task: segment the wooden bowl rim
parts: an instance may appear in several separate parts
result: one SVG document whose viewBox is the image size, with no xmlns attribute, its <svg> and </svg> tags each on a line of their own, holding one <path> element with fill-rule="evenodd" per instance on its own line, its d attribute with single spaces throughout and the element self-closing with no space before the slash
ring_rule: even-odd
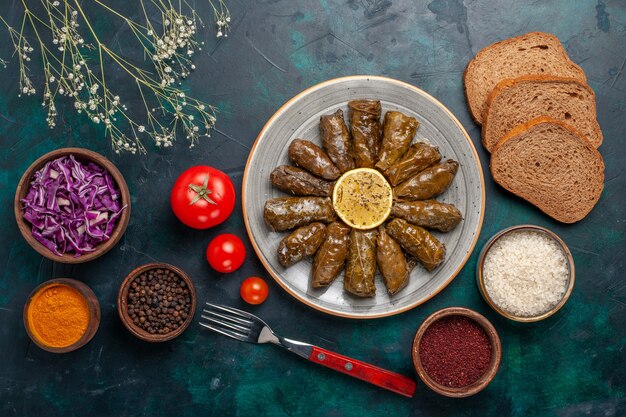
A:
<svg viewBox="0 0 626 417">
<path fill-rule="evenodd" d="M 165 263 L 156 262 L 142 265 L 136 268 L 126 276 L 120 287 L 117 305 L 120 318 L 124 325 L 133 335 L 142 340 L 149 342 L 163 342 L 171 340 L 177 337 L 184 332 L 193 320 L 196 308 L 196 293 L 194 284 L 190 277 L 181 269 L 175 266 Z M 154 269 L 166 269 L 175 273 L 184 280 L 190 290 L 191 306 L 189 315 L 182 325 L 177 329 L 164 335 L 151 334 L 137 326 L 133 322 L 128 313 L 128 307 L 127 300 L 129 288 L 133 279 L 142 273 Z"/>
<path fill-rule="evenodd" d="M 29 245 L 40 254 L 50 260 L 67 264 L 77 264 L 87 262 L 102 256 L 114 247 L 121 238 L 125 231 L 130 219 L 131 205 L 130 192 L 123 176 L 114 164 L 105 157 L 98 153 L 87 149 L 70 147 L 54 150 L 43 155 L 36 160 L 26 169 L 17 186 L 14 201 L 14 212 L 18 227 L 22 235 Z M 20 200 L 25 196 L 28 191 L 32 177 L 46 162 L 70 154 L 74 155 L 80 160 L 86 160 L 97 164 L 106 169 L 116 183 L 120 191 L 122 204 L 127 206 L 120 216 L 117 224 L 109 240 L 96 246 L 95 251 L 76 257 L 69 253 L 62 256 L 58 256 L 32 237 L 30 224 L 23 217 L 23 212 Z"/>
<path fill-rule="evenodd" d="M 91 288 L 83 282 L 69 278 L 56 278 L 44 282 L 40 284 L 32 290 L 24 306 L 23 313 L 23 320 L 26 331 L 32 342 L 42 349 L 54 353 L 67 353 L 79 349 L 90 341 L 95 335 L 99 327 L 101 315 L 99 302 L 95 294 Z M 84 298 L 87 304 L 89 313 L 89 322 L 87 328 L 79 340 L 70 345 L 63 347 L 56 347 L 48 346 L 38 339 L 31 327 L 28 317 L 28 312 L 30 304 L 36 295 L 43 289 L 53 285 L 66 285 L 78 291 Z"/>
<path fill-rule="evenodd" d="M 499 336 L 495 328 L 489 320 L 479 313 L 473 310 L 463 307 L 447 307 L 433 313 L 425 319 L 418 329 L 414 338 L 412 348 L 412 357 L 414 366 L 421 380 L 432 390 L 440 394 L 448 397 L 457 398 L 467 397 L 476 394 L 485 388 L 493 379 L 497 373 L 501 362 L 502 348 Z M 478 380 L 468 386 L 455 388 L 447 387 L 436 382 L 427 374 L 422 365 L 419 353 L 419 349 L 422 337 L 429 326 L 440 319 L 448 316 L 463 316 L 471 319 L 483 328 L 487 335 L 490 341 L 492 349 L 491 361 L 488 369 Z"/>
<path fill-rule="evenodd" d="M 497 233 L 487 241 L 480 254 L 477 264 L 476 279 L 479 290 L 483 298 L 492 309 L 505 318 L 518 322 L 524 322 L 524 323 L 541 321 L 553 315 L 563 307 L 571 295 L 573 291 L 575 280 L 575 266 L 573 257 L 568 247 L 560 237 L 548 229 L 540 226 L 528 224 L 523 224 L 506 228 Z M 549 310 L 536 316 L 517 316 L 499 307 L 490 297 L 484 283 L 483 271 L 485 259 L 488 252 L 496 241 L 506 235 L 522 231 L 529 231 L 542 233 L 550 237 L 562 248 L 567 260 L 569 276 L 567 289 L 561 300 L 553 307 Z"/>
</svg>

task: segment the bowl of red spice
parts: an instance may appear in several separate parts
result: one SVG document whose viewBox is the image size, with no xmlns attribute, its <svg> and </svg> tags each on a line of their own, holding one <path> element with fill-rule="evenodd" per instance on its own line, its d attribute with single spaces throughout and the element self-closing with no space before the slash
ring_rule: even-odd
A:
<svg viewBox="0 0 626 417">
<path fill-rule="evenodd" d="M 120 288 L 118 299 L 118 313 L 125 327 L 135 336 L 142 340 L 149 342 L 164 342 L 175 338 L 184 332 L 191 322 L 195 313 L 196 305 L 196 293 L 192 280 L 183 270 L 175 266 L 164 263 L 151 263 L 138 267 L 126 276 Z"/>
<path fill-rule="evenodd" d="M 85 283 L 71 279 L 59 278 L 44 282 L 35 288 L 30 295 L 25 305 L 23 315 L 24 324 L 28 335 L 35 344 L 44 350 L 55 353 L 65 353 L 73 351 L 83 346 L 93 338 L 99 326 L 100 320 L 100 310 L 99 303 L 94 293 Z"/>
<path fill-rule="evenodd" d="M 113 163 L 98 153 L 82 148 L 62 148 L 50 152 L 42 156 L 32 163 L 23 175 L 17 187 L 14 202 L 14 210 L 19 230 L 30 246 L 43 256 L 57 262 L 72 264 L 87 262 L 101 256 L 113 248 L 123 235 L 130 219 L 130 193 L 123 176 Z"/>
<path fill-rule="evenodd" d="M 427 317 L 418 330 L 414 339 L 412 351 L 413 363 L 420 378 L 430 389 L 444 396 L 457 398 L 471 396 L 483 390 L 494 378 L 499 368 L 502 350 L 499 336 L 492 324 L 482 315 L 472 310 L 461 307 L 450 307 L 438 311 Z"/>
</svg>

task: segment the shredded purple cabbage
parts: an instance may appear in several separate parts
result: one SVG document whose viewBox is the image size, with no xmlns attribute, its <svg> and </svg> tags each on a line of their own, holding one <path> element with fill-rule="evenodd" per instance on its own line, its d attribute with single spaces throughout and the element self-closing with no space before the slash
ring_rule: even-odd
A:
<svg viewBox="0 0 626 417">
<path fill-rule="evenodd" d="M 117 222 L 126 205 L 121 207 L 119 190 L 108 172 L 102 167 L 90 162 L 86 164 L 76 161 L 72 154 L 49 162 L 35 173 L 26 197 L 22 200 L 25 219 L 32 224 L 31 232 L 35 239 L 55 254 L 61 256 L 65 253 L 74 253 L 75 258 L 94 251 L 97 245 L 109 240 Z"/>
</svg>

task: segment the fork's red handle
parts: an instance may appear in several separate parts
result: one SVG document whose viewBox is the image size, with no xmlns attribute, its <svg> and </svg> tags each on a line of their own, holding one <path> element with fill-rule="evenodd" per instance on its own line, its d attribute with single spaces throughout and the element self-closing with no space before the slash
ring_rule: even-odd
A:
<svg viewBox="0 0 626 417">
<path fill-rule="evenodd" d="M 408 397 L 412 397 L 416 388 L 416 382 L 412 379 L 402 375 L 338 354 L 316 346 L 312 346 L 312 352 L 308 359 L 313 362 L 362 380 L 402 395 Z"/>
</svg>

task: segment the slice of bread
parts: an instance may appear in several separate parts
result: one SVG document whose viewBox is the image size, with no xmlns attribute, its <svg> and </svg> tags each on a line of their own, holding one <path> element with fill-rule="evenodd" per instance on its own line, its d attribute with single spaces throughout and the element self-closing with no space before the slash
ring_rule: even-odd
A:
<svg viewBox="0 0 626 417">
<path fill-rule="evenodd" d="M 487 102 L 487 112 L 482 128 L 483 145 L 491 152 L 493 148 L 505 134 L 518 125 L 525 123 L 534 118 L 545 115 L 569 124 L 582 134 L 589 143 L 596 148 L 602 143 L 603 138 L 601 130 L 596 118 L 596 110 L 595 95 L 592 89 L 588 86 L 575 79 L 547 76 L 524 76 L 513 79 L 507 79 L 499 82 L 489 95 Z"/>
<path fill-rule="evenodd" d="M 603 190 L 604 174 L 604 164 L 600 153 L 593 147 L 572 127 L 560 121 L 547 117 L 539 117 L 515 128 L 506 135 L 495 147 L 491 157 L 491 172 L 495 181 L 506 189 L 528 201 L 556 220 L 566 223 L 573 223 L 582 219 L 589 213 L 598 201 Z"/>
<path fill-rule="evenodd" d="M 482 124 L 486 113 L 488 96 L 492 89 L 503 79 L 514 78 L 525 75 L 550 75 L 573 78 L 585 83 L 586 78 L 582 69 L 570 60 L 565 50 L 558 39 L 553 35 L 541 32 L 531 32 L 524 35 L 500 41 L 482 49 L 468 64 L 464 74 L 465 92 L 472 116 L 478 124 Z"/>
</svg>

